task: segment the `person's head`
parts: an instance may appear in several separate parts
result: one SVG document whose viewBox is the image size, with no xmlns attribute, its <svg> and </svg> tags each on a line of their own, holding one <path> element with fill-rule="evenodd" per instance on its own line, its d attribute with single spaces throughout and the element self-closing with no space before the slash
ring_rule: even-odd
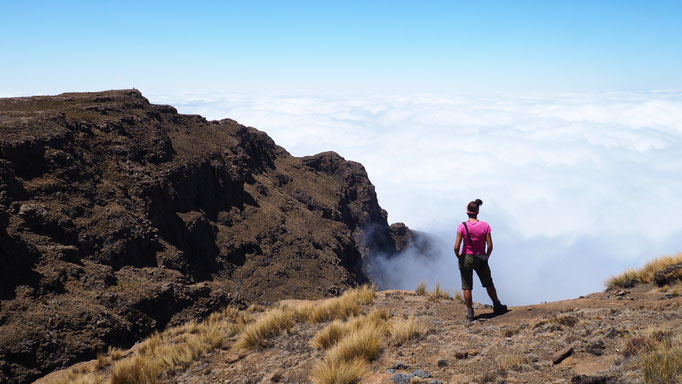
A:
<svg viewBox="0 0 682 384">
<path fill-rule="evenodd" d="M 471 218 L 476 218 L 479 212 L 479 207 L 483 204 L 482 200 L 478 199 L 475 200 L 470 202 L 469 202 L 467 206 L 467 215 Z"/>
</svg>

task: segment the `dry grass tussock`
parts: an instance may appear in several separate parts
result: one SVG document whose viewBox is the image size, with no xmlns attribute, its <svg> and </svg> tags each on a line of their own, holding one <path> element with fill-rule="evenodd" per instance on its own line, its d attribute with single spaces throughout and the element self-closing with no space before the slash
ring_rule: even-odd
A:
<svg viewBox="0 0 682 384">
<path fill-rule="evenodd" d="M 612 277 L 606 281 L 607 288 L 615 288 L 617 287 L 626 288 L 634 286 L 638 282 L 647 283 L 653 280 L 654 273 L 670 265 L 682 263 L 682 253 L 672 256 L 667 256 L 655 259 L 646 264 L 645 266 L 638 270 L 629 269 L 619 275 Z"/>
<path fill-rule="evenodd" d="M 463 291 L 457 290 L 454 296 L 454 300 L 459 303 L 464 304 L 465 302 L 462 292 Z"/>
<path fill-rule="evenodd" d="M 424 332 L 424 328 L 423 325 L 412 317 L 407 319 L 391 320 L 390 323 L 389 330 L 391 338 L 391 343 L 395 346 L 399 346 L 415 338 Z"/>
<path fill-rule="evenodd" d="M 358 315 L 361 311 L 360 306 L 372 303 L 375 297 L 374 287 L 370 285 L 363 285 L 361 287 L 350 289 L 345 292 L 339 297 L 327 300 L 318 305 L 308 304 L 303 305 L 296 308 L 295 313 L 296 318 L 314 323 L 318 323 L 340 319 L 344 320 L 350 317 Z"/>
<path fill-rule="evenodd" d="M 450 297 L 449 293 L 446 291 L 441 289 L 440 285 L 441 284 L 437 282 L 434 286 L 431 293 L 429 295 L 431 299 L 436 300 L 445 299 L 449 299 Z"/>
<path fill-rule="evenodd" d="M 166 371 L 184 368 L 200 357 L 224 344 L 226 338 L 236 334 L 252 321 L 253 315 L 247 311 L 239 311 L 233 308 L 227 308 L 222 311 L 214 313 L 202 322 L 191 321 L 181 326 L 172 328 L 162 333 L 156 333 L 146 339 L 136 351 L 130 356 L 123 358 L 121 350 L 111 347 L 106 355 L 102 354 L 98 356 L 97 370 L 111 364 L 111 370 L 109 380 L 101 372 L 71 372 L 61 383 L 101 384 L 107 382 L 114 384 L 147 383 L 154 383 L 159 375 Z"/>
<path fill-rule="evenodd" d="M 294 310 L 287 308 L 274 308 L 264 312 L 256 321 L 244 327 L 239 338 L 232 347 L 234 349 L 246 349 L 250 350 L 259 349 L 265 346 L 268 338 L 278 334 L 284 330 L 290 331 L 294 324 Z"/>
<path fill-rule="evenodd" d="M 505 371 L 508 369 L 512 369 L 516 370 L 520 368 L 523 364 L 527 363 L 525 356 L 519 352 L 513 352 L 499 355 L 496 360 L 498 366 L 501 371 Z"/>
<path fill-rule="evenodd" d="M 426 282 L 425 281 L 421 281 L 418 285 L 415 290 L 415 293 L 418 295 L 423 296 L 427 294 L 426 286 Z"/>
<path fill-rule="evenodd" d="M 375 309 L 367 315 L 353 318 L 345 322 L 338 320 L 333 321 L 314 336 L 311 342 L 312 347 L 320 349 L 327 349 L 333 346 L 340 340 L 354 331 L 370 326 L 383 330 L 385 334 L 389 334 L 388 323 L 389 314 L 384 309 Z"/>
<path fill-rule="evenodd" d="M 682 335 L 678 334 L 676 335 L 668 331 L 654 330 L 650 330 L 643 335 L 636 335 L 627 340 L 623 353 L 626 357 L 631 356 L 636 356 L 638 360 L 645 382 L 651 384 L 675 383 L 682 382 Z"/>
<path fill-rule="evenodd" d="M 334 321 L 318 333 L 311 342 L 313 346 L 327 350 L 325 357 L 314 364 L 311 375 L 312 382 L 318 384 L 355 383 L 367 372 L 367 364 L 378 357 L 379 353 L 383 350 L 385 344 L 386 336 L 390 334 L 389 314 L 384 309 L 376 309 L 367 315 L 350 319 L 346 322 Z"/>
<path fill-rule="evenodd" d="M 362 358 L 357 358 L 350 361 L 330 361 L 326 359 L 317 361 L 313 366 L 311 378 L 314 383 L 319 384 L 350 384 L 358 382 L 361 377 L 367 374 L 368 370 L 367 363 Z"/>
</svg>

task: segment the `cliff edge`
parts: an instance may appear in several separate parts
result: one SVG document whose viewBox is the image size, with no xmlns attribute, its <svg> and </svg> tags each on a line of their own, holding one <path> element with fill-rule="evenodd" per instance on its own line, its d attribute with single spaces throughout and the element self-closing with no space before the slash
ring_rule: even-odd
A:
<svg viewBox="0 0 682 384">
<path fill-rule="evenodd" d="M 0 99 L 0 310 L 0 382 L 26 382 L 52 370 L 90 358 L 108 346 L 127 347 L 153 331 L 205 316 L 224 305 L 244 306 L 250 303 L 271 303 L 284 298 L 314 299 L 336 295 L 348 288 L 367 281 L 372 253 L 394 254 L 401 239 L 392 232 L 363 166 L 330 152 L 302 158 L 293 157 L 264 133 L 231 120 L 209 121 L 200 116 L 179 114 L 172 106 L 150 104 L 136 89 L 91 93 L 71 93 L 54 96 Z"/>
</svg>

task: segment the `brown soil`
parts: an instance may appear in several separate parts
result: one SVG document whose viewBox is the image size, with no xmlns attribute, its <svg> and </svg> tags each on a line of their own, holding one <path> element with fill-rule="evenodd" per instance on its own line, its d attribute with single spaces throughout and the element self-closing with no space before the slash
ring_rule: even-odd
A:
<svg viewBox="0 0 682 384">
<path fill-rule="evenodd" d="M 682 297 L 668 297 L 652 284 L 642 284 L 627 290 L 600 292 L 576 299 L 511 308 L 505 315 L 493 316 L 492 309 L 479 304 L 475 305 L 477 317 L 473 323 L 466 322 L 464 305 L 453 300 L 444 299 L 436 301 L 409 291 L 380 291 L 374 303 L 363 309 L 384 308 L 395 318 L 413 316 L 425 325 L 425 331 L 421 336 L 398 347 L 387 346 L 371 366 L 372 373 L 363 379 L 362 383 L 388 383 L 394 373 L 409 373 L 421 369 L 433 376 L 425 381 L 438 380 L 444 383 L 640 383 L 644 380 L 635 356 L 627 356 L 624 348 L 629 338 L 657 328 L 678 336 L 682 330 Z M 310 383 L 310 370 L 314 360 L 322 357 L 322 352 L 311 347 L 309 343 L 315 333 L 327 324 L 298 323 L 290 333 L 276 336 L 264 350 L 246 353 L 237 353 L 229 349 L 232 341 L 180 372 L 166 374 L 159 381 L 165 383 Z M 556 365 L 552 360 L 552 355 L 566 348 L 572 348 L 572 354 Z M 39 380 L 40 384 L 53 384 L 68 371 L 61 371 Z M 86 371 L 93 370 L 94 361 L 80 367 Z M 398 362 L 405 366 L 388 373 Z"/>
<path fill-rule="evenodd" d="M 330 152 L 302 158 L 292 157 L 264 133 L 231 120 L 209 121 L 197 115 L 180 115 L 172 106 L 152 105 L 136 89 L 40 97 L 0 99 L 0 325 L 0 382 L 27 382 L 55 369 L 92 358 L 108 346 L 128 347 L 151 332 L 190 319 L 199 319 L 227 304 L 269 303 L 284 298 L 317 298 L 335 295 L 349 287 L 367 281 L 372 253 L 394 253 L 401 236 L 411 236 L 409 231 L 393 235 L 363 166 Z"/>
</svg>

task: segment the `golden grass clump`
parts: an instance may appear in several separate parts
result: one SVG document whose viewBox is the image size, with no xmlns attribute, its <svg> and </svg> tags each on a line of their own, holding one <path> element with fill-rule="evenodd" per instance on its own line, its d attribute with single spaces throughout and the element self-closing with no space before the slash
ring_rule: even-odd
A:
<svg viewBox="0 0 682 384">
<path fill-rule="evenodd" d="M 98 353 L 96 359 L 97 359 L 96 368 L 97 369 L 101 369 L 109 365 L 111 363 L 110 362 L 104 354 Z"/>
<path fill-rule="evenodd" d="M 354 330 L 341 339 L 337 344 L 327 351 L 326 358 L 332 361 L 350 361 L 356 358 L 361 358 L 369 361 L 374 360 L 382 349 L 381 342 L 384 336 L 384 330 L 371 324 L 367 324 L 361 328 Z"/>
<path fill-rule="evenodd" d="M 447 299 L 451 298 L 448 292 L 441 289 L 440 284 L 438 281 L 434 286 L 431 293 L 430 294 L 430 298 L 434 300 Z"/>
<path fill-rule="evenodd" d="M 615 287 L 628 288 L 633 286 L 638 282 L 647 283 L 652 281 L 655 273 L 656 272 L 670 265 L 682 263 L 682 253 L 676 254 L 678 255 L 661 257 L 653 260 L 644 265 L 641 269 L 637 270 L 629 269 L 619 275 L 612 277 L 606 281 L 607 288 L 617 288 Z M 682 280 L 682 275 L 678 276 L 678 280 Z"/>
<path fill-rule="evenodd" d="M 362 358 L 356 358 L 349 361 L 333 361 L 326 359 L 317 361 L 312 368 L 311 378 L 314 384 L 350 384 L 357 383 L 368 371 L 367 364 Z"/>
<path fill-rule="evenodd" d="M 628 269 L 619 275 L 609 278 L 606 283 L 607 288 L 613 288 L 618 287 L 625 288 L 632 287 L 642 280 L 639 279 L 640 275 L 638 271 L 632 269 Z"/>
<path fill-rule="evenodd" d="M 306 304 L 297 307 L 295 311 L 296 318 L 316 323 L 320 323 L 337 319 L 345 320 L 349 317 L 355 316 L 360 313 L 360 305 L 364 305 L 372 303 L 375 297 L 374 287 L 370 285 L 363 285 L 361 287 L 350 289 L 345 292 L 341 296 L 327 300 L 318 305 Z"/>
<path fill-rule="evenodd" d="M 133 356 L 120 360 L 113 365 L 111 376 L 111 384 L 146 383 L 153 383 L 158 376 L 165 371 L 185 367 L 203 355 L 218 347 L 223 343 L 225 327 L 216 322 L 213 323 L 199 323 L 198 331 L 191 333 L 177 334 L 177 329 L 173 330 L 174 335 L 170 332 L 151 335 Z M 192 323 L 186 329 L 194 331 L 195 327 Z"/>
<path fill-rule="evenodd" d="M 236 329 L 241 326 L 234 323 L 243 324 L 250 324 L 252 316 L 232 308 L 227 308 L 222 311 L 214 313 L 202 322 L 191 321 L 181 326 L 172 328 L 162 333 L 156 333 L 147 338 L 136 352 L 129 357 L 120 359 L 122 355 L 121 351 L 117 349 L 109 349 L 109 355 L 112 361 L 121 359 L 112 364 L 110 383 L 115 384 L 144 383 L 154 383 L 159 375 L 168 370 L 174 370 L 185 367 L 207 353 L 223 345 L 227 337 L 236 334 Z"/>
<path fill-rule="evenodd" d="M 121 349 L 109 346 L 108 349 L 107 353 L 110 357 L 112 361 L 120 359 L 122 357 L 122 353 Z"/>
<path fill-rule="evenodd" d="M 454 299 L 456 302 L 464 304 L 465 302 L 462 292 L 463 291 L 457 290 L 454 296 Z"/>
<path fill-rule="evenodd" d="M 422 325 L 412 317 L 407 318 L 409 319 L 401 319 L 392 321 L 391 320 L 389 330 L 393 346 L 399 346 L 411 340 L 420 335 L 423 331 Z"/>
<path fill-rule="evenodd" d="M 418 285 L 415 290 L 415 293 L 418 295 L 423 296 L 427 294 L 426 286 L 426 282 L 425 281 L 421 281 Z"/>
<path fill-rule="evenodd" d="M 315 334 L 311 342 L 311 347 L 321 349 L 326 349 L 334 345 L 345 335 L 346 331 L 344 324 L 339 320 L 335 320 L 329 324 L 324 328 Z"/>
<path fill-rule="evenodd" d="M 243 329 L 239 338 L 233 346 L 233 349 L 245 349 L 252 350 L 262 348 L 265 344 L 268 338 L 276 335 L 285 330 L 290 331 L 294 324 L 294 312 L 287 308 L 276 308 L 265 311 L 255 322 L 248 325 Z"/>
<path fill-rule="evenodd" d="M 383 348 L 384 340 L 389 333 L 389 313 L 383 309 L 376 309 L 366 315 L 357 317 L 344 322 L 337 320 L 333 322 L 316 334 L 311 343 L 314 347 L 327 349 L 324 359 L 318 361 L 314 364 L 311 375 L 312 382 L 319 384 L 355 383 L 368 372 L 367 367 L 368 362 L 376 359 Z"/>
<path fill-rule="evenodd" d="M 349 319 L 346 323 L 339 320 L 335 320 L 318 332 L 313 338 L 311 342 L 311 347 L 322 349 L 327 349 L 333 346 L 345 336 L 359 329 L 367 327 L 374 327 L 380 330 L 385 334 L 389 334 L 388 324 L 387 322 L 389 315 L 387 311 L 383 309 L 375 309 L 367 315 Z"/>
<path fill-rule="evenodd" d="M 355 297 L 359 304 L 366 305 L 372 303 L 376 295 L 374 285 L 365 284 L 360 287 L 351 289 L 348 294 L 353 297 Z"/>
</svg>

